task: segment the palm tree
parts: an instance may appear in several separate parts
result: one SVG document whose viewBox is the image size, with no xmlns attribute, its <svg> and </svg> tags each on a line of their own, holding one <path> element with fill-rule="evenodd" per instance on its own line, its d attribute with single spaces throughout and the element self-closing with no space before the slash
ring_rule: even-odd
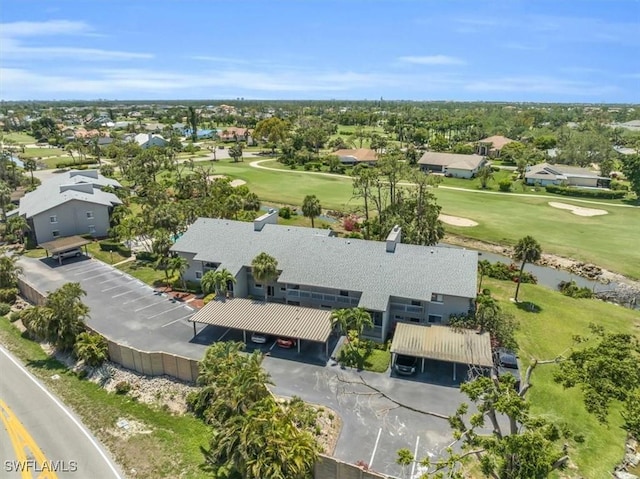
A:
<svg viewBox="0 0 640 479">
<path fill-rule="evenodd" d="M 216 283 L 217 283 L 216 289 L 220 295 L 225 295 L 227 292 L 230 284 L 236 284 L 236 279 L 231 272 L 224 268 L 215 272 Z"/>
<path fill-rule="evenodd" d="M 10 201 L 12 189 L 9 186 L 4 180 L 0 179 L 0 207 L 3 221 L 6 221 L 6 206 Z"/>
<path fill-rule="evenodd" d="M 251 266 L 254 279 L 263 283 L 264 283 L 264 287 L 265 295 L 264 300 L 267 301 L 268 291 L 268 286 L 270 282 L 277 278 L 278 274 L 277 268 L 278 264 L 276 259 L 264 252 L 262 252 L 252 260 Z"/>
<path fill-rule="evenodd" d="M 86 365 L 93 367 L 98 366 L 108 359 L 108 345 L 104 337 L 100 335 L 87 332 L 83 332 L 78 335 L 74 347 L 74 352 L 77 358 L 84 361 Z"/>
<path fill-rule="evenodd" d="M 480 181 L 482 189 L 486 189 L 489 181 L 494 179 L 493 171 L 489 165 L 485 165 L 478 170 L 476 176 Z"/>
<path fill-rule="evenodd" d="M 333 328 L 337 326 L 338 331 L 342 334 L 344 334 L 348 331 L 351 314 L 349 309 L 343 308 L 341 309 L 337 309 L 332 311 L 330 316 L 330 320 Z"/>
<path fill-rule="evenodd" d="M 514 258 L 519 261 L 522 261 L 515 294 L 515 300 L 517 303 L 520 285 L 521 285 L 524 267 L 527 262 L 533 263 L 539 260 L 541 256 L 541 246 L 532 236 L 525 236 L 519 240 L 514 249 Z"/>
<path fill-rule="evenodd" d="M 24 235 L 25 231 L 29 229 L 29 225 L 25 217 L 19 215 L 15 215 L 7 219 L 6 226 L 5 234 L 8 240 L 13 242 L 18 241 L 22 242 Z"/>
<path fill-rule="evenodd" d="M 16 256 L 2 255 L 0 258 L 0 288 L 11 288 L 16 286 L 17 282 L 18 276 L 22 274 L 23 270 L 21 266 L 17 265 L 18 258 Z"/>
<path fill-rule="evenodd" d="M 181 280 L 183 288 L 186 292 L 187 288 L 186 282 L 184 274 L 189 268 L 189 261 L 185 258 L 180 256 L 176 256 L 169 259 L 169 269 L 173 272 L 177 272 Z"/>
<path fill-rule="evenodd" d="M 24 167 L 29 173 L 30 171 L 31 181 L 31 186 L 35 185 L 34 184 L 34 176 L 33 172 L 36 170 L 37 166 L 35 159 L 31 158 L 24 158 L 23 161 Z"/>
<path fill-rule="evenodd" d="M 210 270 L 203 274 L 200 283 L 202 292 L 206 295 L 216 290 L 217 277 L 214 270 Z"/>
<path fill-rule="evenodd" d="M 478 263 L 479 282 L 478 287 L 478 292 L 482 292 L 482 284 L 484 276 L 488 273 L 491 266 L 491 263 L 487 260 L 480 260 Z"/>
<path fill-rule="evenodd" d="M 233 194 L 226 198 L 226 208 L 229 214 L 236 220 L 238 219 L 238 211 L 242 210 L 243 204 L 242 198 L 237 194 Z"/>
<path fill-rule="evenodd" d="M 308 195 L 304 198 L 302 207 L 303 215 L 311 219 L 312 228 L 315 227 L 314 222 L 315 217 L 321 214 L 321 207 L 320 203 L 318 199 L 315 195 Z"/>
</svg>

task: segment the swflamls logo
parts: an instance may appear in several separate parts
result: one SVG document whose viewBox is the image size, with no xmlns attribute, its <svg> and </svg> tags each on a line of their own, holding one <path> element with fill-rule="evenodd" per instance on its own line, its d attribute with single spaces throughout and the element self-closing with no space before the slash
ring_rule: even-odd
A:
<svg viewBox="0 0 640 479">
<path fill-rule="evenodd" d="M 41 463 L 34 460 L 18 461 L 20 460 L 4 460 L 4 470 L 7 472 L 29 472 L 33 473 L 54 472 L 78 472 L 78 461 L 72 460 L 67 461 L 63 460 L 51 461 L 47 460 Z"/>
</svg>

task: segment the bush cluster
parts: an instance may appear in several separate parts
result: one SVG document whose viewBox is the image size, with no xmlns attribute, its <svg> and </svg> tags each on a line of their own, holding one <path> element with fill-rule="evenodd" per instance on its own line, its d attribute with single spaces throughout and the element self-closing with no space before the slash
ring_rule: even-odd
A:
<svg viewBox="0 0 640 479">
<path fill-rule="evenodd" d="M 511 191 L 512 184 L 511 180 L 507 179 L 503 179 L 505 180 L 501 180 L 498 184 L 499 188 L 499 190 L 503 192 L 507 192 Z"/>
<path fill-rule="evenodd" d="M 10 305 L 6 303 L 0 302 L 0 316 L 4 316 L 8 314 L 11 310 L 11 306 Z"/>
<path fill-rule="evenodd" d="M 57 169 L 64 168 L 74 168 L 80 170 L 87 169 L 87 165 L 91 165 L 96 163 L 96 160 L 92 159 L 87 159 L 83 160 L 69 160 L 57 162 L 55 165 Z M 84 168 L 81 167 L 84 166 Z"/>
<path fill-rule="evenodd" d="M 132 387 L 130 383 L 126 381 L 119 381 L 115 386 L 115 390 L 116 394 L 119 394 L 124 395 L 131 391 Z"/>
<path fill-rule="evenodd" d="M 130 257 L 132 253 L 130 249 L 123 244 L 119 242 L 111 240 L 103 240 L 99 242 L 100 249 L 103 251 L 117 251 L 121 255 L 125 257 Z"/>
<path fill-rule="evenodd" d="M 557 185 L 547 185 L 545 188 L 548 193 L 553 193 L 568 196 L 595 198 L 606 199 L 620 199 L 625 197 L 627 193 L 626 191 L 618 190 L 600 190 L 580 188 L 559 186 Z"/>
<path fill-rule="evenodd" d="M 491 265 L 486 274 L 489 277 L 500 280 L 518 281 L 519 275 L 519 266 L 513 263 L 509 265 L 501 262 L 497 262 L 492 264 Z M 537 278 L 531 273 L 524 271 L 522 277 L 522 283 L 537 284 Z"/>
<path fill-rule="evenodd" d="M 140 252 L 136 254 L 136 259 L 140 261 L 149 262 L 154 262 L 158 259 L 158 255 L 154 253 L 145 251 Z"/>
<path fill-rule="evenodd" d="M 568 296 L 574 298 L 593 298 L 593 293 L 590 288 L 586 287 L 578 287 L 574 280 L 570 281 L 561 281 L 558 286 L 558 288 L 563 295 Z"/>
<path fill-rule="evenodd" d="M 0 303 L 6 303 L 11 304 L 15 303 L 17 296 L 19 292 L 17 288 L 0 288 Z"/>
<path fill-rule="evenodd" d="M 290 219 L 293 213 L 292 209 L 290 207 L 286 206 L 279 209 L 278 215 L 284 219 Z"/>
</svg>

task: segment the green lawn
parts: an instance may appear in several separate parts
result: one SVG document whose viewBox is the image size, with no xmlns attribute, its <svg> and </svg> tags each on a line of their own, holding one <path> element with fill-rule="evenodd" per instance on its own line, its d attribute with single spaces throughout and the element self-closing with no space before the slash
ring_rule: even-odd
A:
<svg viewBox="0 0 640 479">
<path fill-rule="evenodd" d="M 110 252 L 101 250 L 98 242 L 92 242 L 87 245 L 87 251 L 92 257 L 97 259 L 108 264 L 114 264 L 122 261 L 128 258 L 122 255 L 117 251 Z"/>
<path fill-rule="evenodd" d="M 386 372 L 389 367 L 391 356 L 390 352 L 385 350 L 374 349 L 365 359 L 365 369 L 370 371 L 382 373 Z"/>
<path fill-rule="evenodd" d="M 140 261 L 132 261 L 116 266 L 120 270 L 138 279 L 151 286 L 156 286 L 165 281 L 165 275 L 163 271 L 154 269 L 151 264 Z"/>
<path fill-rule="evenodd" d="M 629 247 L 637 241 L 640 228 L 640 209 L 594 204 L 560 196 L 550 198 L 539 196 L 532 197 L 515 194 L 487 194 L 476 190 L 462 191 L 439 188 L 435 192 L 443 213 L 472 219 L 479 223 L 477 227 L 465 228 L 446 225 L 447 232 L 495 243 L 513 245 L 524 235 L 532 235 L 541 243 L 543 251 L 593 263 L 633 278 L 640 278 L 640 248 Z M 300 205 L 305 195 L 314 194 L 319 198 L 323 208 L 345 211 L 351 211 L 361 206 L 361 201 L 352 197 L 352 179 L 333 175 L 304 173 L 300 170 L 285 169 L 272 171 L 250 167 L 248 161 L 236 163 L 221 161 L 213 164 L 214 173 L 245 180 L 250 188 L 267 204 L 279 204 Z M 552 208 L 547 204 L 554 201 L 607 210 L 607 215 L 591 217 L 576 216 L 568 211 Z M 276 162 L 266 162 L 262 164 L 269 167 Z"/>
<path fill-rule="evenodd" d="M 30 135 L 26 133 L 20 132 L 12 132 L 10 133 L 4 133 L 2 137 L 6 140 L 10 140 L 18 144 L 36 144 L 36 139 Z"/>
<path fill-rule="evenodd" d="M 520 301 L 532 302 L 541 309 L 538 313 L 525 312 L 509 301 L 515 291 L 515 284 L 489 279 L 485 284 L 500 301 L 503 309 L 515 315 L 520 326 L 517 336 L 520 347 L 519 356 L 525 368 L 533 359 L 548 360 L 566 353 L 572 345 L 572 335 L 589 335 L 589 323 L 595 323 L 612 332 L 637 333 L 640 323 L 640 314 L 636 311 L 609 304 L 598 300 L 585 299 L 579 300 L 569 298 L 541 286 L 525 284 L 521 286 Z M 531 403 L 533 412 L 557 421 L 567 423 L 574 435 L 581 435 L 585 438 L 582 444 L 570 440 L 570 455 L 583 477 L 595 479 L 607 477 L 624 454 L 625 433 L 620 427 L 622 422 L 617 407 L 612 409 L 609 426 L 600 425 L 595 418 L 586 412 L 579 388 L 565 390 L 553 381 L 554 364 L 538 366 L 532 376 L 532 388 L 527 396 Z"/>
<path fill-rule="evenodd" d="M 47 254 L 46 250 L 42 248 L 34 248 L 32 249 L 28 249 L 24 251 L 24 256 L 26 256 L 30 258 L 42 258 L 46 256 Z"/>
<path fill-rule="evenodd" d="M 80 417 L 83 422 L 111 452 L 124 471 L 137 470 L 136 477 L 161 479 L 179 477 L 196 479 L 210 477 L 198 467 L 204 460 L 199 448 L 207 445 L 210 432 L 203 422 L 189 415 L 179 416 L 173 415 L 160 408 L 139 403 L 128 396 L 109 393 L 92 382 L 81 380 L 56 360 L 48 357 L 37 343 L 22 338 L 19 331 L 3 316 L 0 320 L 0 342 L 26 363 L 29 370 Z M 151 433 L 133 435 L 127 438 L 120 438 L 111 432 L 117 430 L 116 423 L 120 417 L 139 422 Z M 59 375 L 59 379 L 51 380 L 54 374 Z"/>
</svg>

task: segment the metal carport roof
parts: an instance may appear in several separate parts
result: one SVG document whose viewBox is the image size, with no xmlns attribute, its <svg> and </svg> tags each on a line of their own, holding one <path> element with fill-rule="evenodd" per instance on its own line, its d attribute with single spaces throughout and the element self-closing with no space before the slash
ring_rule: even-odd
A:
<svg viewBox="0 0 640 479">
<path fill-rule="evenodd" d="M 331 334 L 331 311 L 277 303 L 272 303 L 241 298 L 215 300 L 210 302 L 188 320 L 193 322 L 255 332 L 275 336 L 289 337 L 298 339 L 325 343 Z"/>
<path fill-rule="evenodd" d="M 85 245 L 91 243 L 91 240 L 86 239 L 80 236 L 70 236 L 56 239 L 52 241 L 46 242 L 39 244 L 39 246 L 46 250 L 51 254 L 55 254 L 61 252 L 80 247 Z"/>
<path fill-rule="evenodd" d="M 428 326 L 401 322 L 397 324 L 392 343 L 391 352 L 397 354 L 464 364 L 489 367 L 493 365 L 491 350 L 490 333 L 478 333 L 473 330 L 461 329 L 434 325 Z"/>
</svg>

